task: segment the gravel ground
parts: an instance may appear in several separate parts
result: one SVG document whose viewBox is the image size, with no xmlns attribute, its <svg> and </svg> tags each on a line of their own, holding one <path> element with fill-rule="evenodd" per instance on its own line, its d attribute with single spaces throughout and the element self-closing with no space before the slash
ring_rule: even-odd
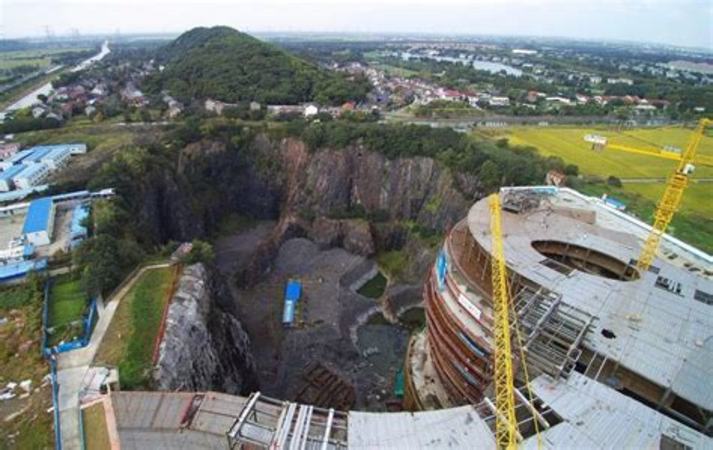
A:
<svg viewBox="0 0 713 450">
<path fill-rule="evenodd" d="M 294 400 L 303 383 L 302 370 L 310 361 L 318 360 L 353 383 L 356 389 L 356 409 L 382 410 L 386 407 L 383 401 L 390 397 L 395 372 L 401 369 L 409 332 L 401 326 L 381 323 L 364 325 L 357 328 L 357 324 L 366 323 L 369 314 L 380 313 L 378 301 L 359 295 L 350 288 L 348 282 L 373 269 L 373 263 L 340 248 L 322 249 L 310 240 L 297 238 L 286 241 L 279 250 L 271 271 L 264 280 L 248 290 L 233 289 L 240 319 L 250 336 L 261 385 L 261 393 L 278 398 Z M 267 235 L 266 231 L 254 229 L 218 242 L 216 250 L 219 267 L 228 276 L 242 263 L 234 258 L 247 258 L 258 237 Z M 299 278 L 303 286 L 301 324 L 288 330 L 281 325 L 284 287 L 289 278 Z M 219 247 L 221 242 L 231 244 L 224 249 Z"/>
</svg>

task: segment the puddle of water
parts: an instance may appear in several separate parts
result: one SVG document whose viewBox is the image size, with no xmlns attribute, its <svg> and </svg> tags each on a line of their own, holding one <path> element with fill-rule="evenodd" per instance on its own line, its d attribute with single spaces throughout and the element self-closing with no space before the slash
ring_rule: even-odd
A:
<svg viewBox="0 0 713 450">
<path fill-rule="evenodd" d="M 387 280 L 380 271 L 375 276 L 363 285 L 357 292 L 361 295 L 366 297 L 375 299 L 381 297 L 386 287 Z"/>
<path fill-rule="evenodd" d="M 399 322 L 406 328 L 410 331 L 421 330 L 425 325 L 426 320 L 424 308 L 420 307 L 414 307 L 409 309 L 402 313 L 399 317 Z"/>
</svg>

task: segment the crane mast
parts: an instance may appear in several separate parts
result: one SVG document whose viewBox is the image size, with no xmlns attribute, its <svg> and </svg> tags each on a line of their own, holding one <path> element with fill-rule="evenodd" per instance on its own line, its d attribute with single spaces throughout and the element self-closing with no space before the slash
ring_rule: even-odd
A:
<svg viewBox="0 0 713 450">
<path fill-rule="evenodd" d="M 689 176 L 694 170 L 693 163 L 696 157 L 697 150 L 704 135 L 706 127 L 712 122 L 707 119 L 701 119 L 696 128 L 687 147 L 683 153 L 674 172 L 668 181 L 663 195 L 659 201 L 654 216 L 654 222 L 651 231 L 647 237 L 637 263 L 637 268 L 643 271 L 647 270 L 654 261 L 661 239 L 663 235 L 680 205 L 684 193 L 689 181 Z"/>
<path fill-rule="evenodd" d="M 517 444 L 516 438 L 517 434 L 516 429 L 517 420 L 515 414 L 514 381 L 511 344 L 509 310 L 509 295 L 507 283 L 507 275 L 504 257 L 501 220 L 501 206 L 499 194 L 490 195 L 489 204 L 491 220 L 490 224 L 492 244 L 491 273 L 492 293 L 494 316 L 494 343 L 495 349 L 494 360 L 494 381 L 496 402 L 496 441 L 499 449 L 515 449 Z"/>
</svg>

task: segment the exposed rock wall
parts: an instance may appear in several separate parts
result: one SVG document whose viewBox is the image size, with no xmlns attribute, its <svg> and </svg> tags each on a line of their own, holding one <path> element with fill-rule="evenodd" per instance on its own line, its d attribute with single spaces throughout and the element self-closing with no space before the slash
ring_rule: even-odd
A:
<svg viewBox="0 0 713 450">
<path fill-rule="evenodd" d="M 322 219 L 337 219 L 340 214 L 358 211 L 365 217 L 378 217 L 380 222 L 397 221 L 413 221 L 425 227 L 442 230 L 451 226 L 462 216 L 473 199 L 480 196 L 478 180 L 468 174 L 455 174 L 433 159 L 421 157 L 389 159 L 381 154 L 369 151 L 357 144 L 340 149 L 324 149 L 311 153 L 302 141 L 291 138 L 276 140 L 260 134 L 243 150 L 230 149 L 222 142 L 203 141 L 189 145 L 178 154 L 174 166 L 153 174 L 150 180 L 141 180 L 143 198 L 139 219 L 147 232 L 161 241 L 191 239 L 211 231 L 225 214 L 237 212 L 263 219 L 281 219 L 286 222 L 284 230 L 297 225 L 307 233 L 313 225 L 324 228 L 327 224 Z M 358 239 L 362 231 L 359 222 L 346 222 L 342 218 L 338 225 L 341 230 L 330 230 L 334 241 Z M 358 243 L 357 247 L 366 245 L 362 251 L 370 251 L 369 243 Z"/>
<path fill-rule="evenodd" d="M 463 173 L 455 173 L 433 159 L 422 157 L 389 159 L 356 143 L 345 148 L 310 151 L 302 141 L 292 138 L 274 139 L 262 133 L 240 148 L 216 141 L 202 141 L 188 145 L 178 153 L 173 164 L 160 166 L 148 181 L 142 181 L 140 209 L 137 213 L 140 228 L 151 243 L 163 243 L 169 240 L 182 241 L 204 237 L 213 231 L 226 215 L 236 213 L 279 221 L 274 232 L 260 245 L 250 263 L 237 277 L 242 285 L 250 284 L 268 270 L 278 248 L 285 240 L 296 237 L 308 237 L 323 246 L 341 246 L 353 253 L 368 256 L 381 249 L 400 249 L 408 240 L 408 228 L 414 224 L 441 234 L 466 213 L 470 204 L 481 195 L 477 177 Z"/>
<path fill-rule="evenodd" d="M 257 389 L 257 379 L 249 339 L 240 322 L 222 306 L 232 304 L 225 296 L 230 295 L 216 274 L 210 273 L 203 264 L 194 264 L 184 269 L 169 307 L 165 332 L 160 347 L 158 360 L 153 376 L 158 390 L 178 390 L 197 391 L 214 390 L 234 394 L 244 394 Z"/>
</svg>

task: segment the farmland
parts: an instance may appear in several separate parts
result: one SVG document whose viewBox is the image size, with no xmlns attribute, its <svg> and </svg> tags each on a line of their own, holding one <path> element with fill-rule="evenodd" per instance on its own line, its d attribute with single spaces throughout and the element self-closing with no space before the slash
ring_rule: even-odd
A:
<svg viewBox="0 0 713 450">
<path fill-rule="evenodd" d="M 585 134 L 592 133 L 607 136 L 609 142 L 643 148 L 671 145 L 684 149 L 692 130 L 679 127 L 628 130 L 620 132 L 603 128 L 549 127 L 545 128 L 525 127 L 519 127 L 487 133 L 486 137 L 497 138 L 506 137 L 512 144 L 536 147 L 543 155 L 559 156 L 568 163 L 576 164 L 583 175 L 595 175 L 605 178 L 612 176 L 625 180 L 625 190 L 637 193 L 655 203 L 663 189 L 663 183 L 639 182 L 631 183 L 637 178 L 649 179 L 654 178 L 664 179 L 669 176 L 675 165 L 673 161 L 612 150 L 605 150 L 599 154 L 592 151 L 590 144 L 582 140 Z M 710 216 L 713 208 L 706 200 L 706 193 L 710 191 L 713 184 L 700 182 L 692 184 L 688 189 L 682 208 L 687 212 Z M 699 154 L 713 155 L 713 138 L 706 135 L 699 148 Z M 713 178 L 713 167 L 697 167 L 694 179 Z"/>
<path fill-rule="evenodd" d="M 5 70 L 12 69 L 16 67 L 27 66 L 33 67 L 37 70 L 43 70 L 49 67 L 54 57 L 65 55 L 69 52 L 75 52 L 89 50 L 91 47 L 76 47 L 54 48 L 24 50 L 0 52 L 0 70 Z"/>
<path fill-rule="evenodd" d="M 606 149 L 601 152 L 594 152 L 589 144 L 583 140 L 583 136 L 590 133 L 607 136 L 609 142 L 641 148 L 663 147 L 669 145 L 684 149 L 691 134 L 691 129 L 676 127 L 625 130 L 621 132 L 606 128 L 550 127 L 515 127 L 507 129 L 477 131 L 478 136 L 493 139 L 507 138 L 511 144 L 534 147 L 543 155 L 561 157 L 564 161 L 578 166 L 580 175 L 584 175 L 586 181 L 579 181 L 575 187 L 585 193 L 591 195 L 610 194 L 627 203 L 628 211 L 651 224 L 655 206 L 665 187 L 664 181 L 671 173 L 676 163 L 670 160 Z M 713 183 L 713 168 L 699 165 L 684 196 L 680 210 L 671 223 L 668 232 L 708 252 L 713 252 L 713 204 L 710 200 Z M 699 148 L 699 154 L 713 156 L 713 138 L 709 133 L 703 140 Z M 624 180 L 621 187 L 609 186 L 605 181 L 610 175 Z"/>
</svg>

